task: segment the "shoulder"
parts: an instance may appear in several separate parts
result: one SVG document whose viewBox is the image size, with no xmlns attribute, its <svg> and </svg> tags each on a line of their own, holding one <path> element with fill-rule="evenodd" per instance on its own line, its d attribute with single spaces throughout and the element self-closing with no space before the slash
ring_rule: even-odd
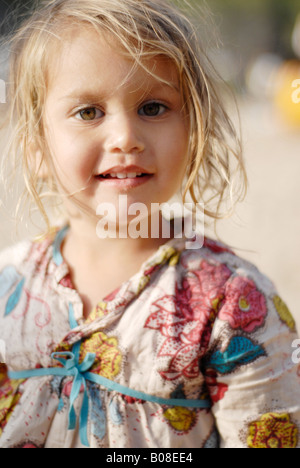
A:
<svg viewBox="0 0 300 468">
<path fill-rule="evenodd" d="M 241 329 L 245 332 L 252 332 L 264 324 L 267 318 L 287 325 L 290 330 L 295 330 L 295 322 L 288 308 L 278 293 L 275 285 L 270 278 L 258 269 L 256 265 L 241 257 L 224 244 L 205 237 L 202 248 L 191 250 L 183 250 L 180 257 L 180 264 L 183 271 L 181 280 L 183 287 L 193 289 L 197 297 L 215 312 L 214 317 L 226 322 L 234 329 Z"/>
<path fill-rule="evenodd" d="M 274 283 L 252 263 L 238 255 L 229 247 L 222 242 L 213 240 L 205 237 L 202 248 L 192 249 L 185 249 L 181 252 L 180 263 L 187 274 L 194 274 L 197 270 L 210 272 L 213 276 L 218 277 L 221 283 L 228 283 L 228 281 L 233 281 L 235 277 L 246 278 L 259 284 L 266 292 L 274 290 Z"/>
<path fill-rule="evenodd" d="M 30 251 L 32 247 L 32 243 L 28 240 L 24 240 L 14 245 L 7 247 L 0 252 L 0 271 L 4 269 L 6 266 L 11 265 L 17 267 L 23 263 L 28 256 Z"/>
<path fill-rule="evenodd" d="M 0 253 L 0 281 L 4 282 L 4 279 L 13 276 L 13 272 L 26 275 L 30 271 L 34 271 L 47 261 L 46 259 L 50 260 L 51 254 L 50 248 L 53 243 L 53 236 L 51 235 L 44 239 L 38 241 L 27 239 L 19 242 L 2 250 Z"/>
</svg>

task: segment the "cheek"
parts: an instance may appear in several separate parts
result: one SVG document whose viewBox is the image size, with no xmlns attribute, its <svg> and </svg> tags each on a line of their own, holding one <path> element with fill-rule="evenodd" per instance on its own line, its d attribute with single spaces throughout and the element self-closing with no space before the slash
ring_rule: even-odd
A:
<svg viewBox="0 0 300 468">
<path fill-rule="evenodd" d="M 173 181 L 174 184 L 180 184 L 186 172 L 187 167 L 188 155 L 188 137 L 186 129 L 181 127 L 179 127 L 170 135 L 169 139 L 164 141 L 164 172 L 165 176 L 169 181 Z"/>
<path fill-rule="evenodd" d="M 80 179 L 86 179 L 91 175 L 95 161 L 97 149 L 92 140 L 82 136 L 73 136 L 66 132 L 62 132 L 58 128 L 57 131 L 52 133 L 50 140 L 50 147 L 54 165 L 58 171 L 68 177 L 72 174 L 73 177 Z"/>
</svg>

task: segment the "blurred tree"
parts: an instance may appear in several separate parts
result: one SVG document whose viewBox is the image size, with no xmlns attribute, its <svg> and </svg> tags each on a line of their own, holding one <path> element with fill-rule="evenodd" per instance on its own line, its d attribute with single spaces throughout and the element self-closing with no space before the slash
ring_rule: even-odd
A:
<svg viewBox="0 0 300 468">
<path fill-rule="evenodd" d="M 298 13 L 300 13 L 300 4 L 299 0 L 250 0 L 241 2 L 240 0 L 209 0 L 209 6 L 215 14 L 221 30 L 221 35 L 226 37 L 231 42 L 242 37 L 242 45 L 246 45 L 245 50 L 251 51 L 255 54 L 257 47 L 257 38 L 259 38 L 261 48 L 263 52 L 270 52 L 279 54 L 284 58 L 290 58 L 293 54 L 291 44 L 291 36 L 293 27 Z M 196 4 L 200 0 L 192 0 Z"/>
<path fill-rule="evenodd" d="M 178 3 L 182 5 L 189 3 L 196 5 L 196 6 L 207 5 L 214 13 L 217 25 L 220 29 L 222 39 L 225 45 L 241 45 L 248 57 L 249 52 L 255 53 L 259 47 L 265 51 L 274 52 L 278 53 L 284 57 L 290 58 L 292 54 L 291 42 L 290 38 L 292 29 L 297 15 L 300 11 L 300 4 L 299 0 L 193 0 L 174 0 Z M 19 15 L 28 12 L 36 0 L 0 0 L 0 35 L 9 33 L 16 22 L 16 15 L 9 13 L 17 9 Z"/>
<path fill-rule="evenodd" d="M 283 1 L 279 0 L 268 0 L 267 2 L 274 33 L 272 37 L 272 50 L 278 52 L 285 58 L 290 58 L 293 54 L 292 49 L 291 38 L 292 32 L 297 16 L 300 11 L 300 5 L 299 0 L 287 0 Z"/>
<path fill-rule="evenodd" d="M 172 0 L 182 6 L 190 3 L 196 7 L 206 6 L 212 11 L 219 35 L 224 49 L 229 50 L 236 55 L 236 59 L 240 63 L 239 67 L 242 75 L 244 69 L 251 60 L 263 53 L 269 52 L 277 54 L 284 58 L 293 58 L 294 56 L 291 44 L 291 36 L 296 17 L 300 10 L 300 0 L 183 0 Z M 9 34 L 22 16 L 29 12 L 31 8 L 39 0 L 0 0 L 0 35 Z M 208 25 L 209 34 L 212 30 Z M 17 10 L 17 15 L 13 13 Z"/>
</svg>

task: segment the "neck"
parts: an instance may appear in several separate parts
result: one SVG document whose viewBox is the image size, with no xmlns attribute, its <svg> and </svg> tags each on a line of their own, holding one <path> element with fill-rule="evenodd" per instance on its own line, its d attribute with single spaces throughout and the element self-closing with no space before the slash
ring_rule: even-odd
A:
<svg viewBox="0 0 300 468">
<path fill-rule="evenodd" d="M 69 220 L 70 228 L 62 247 L 64 259 L 73 258 L 77 256 L 84 256 L 88 262 L 95 265 L 103 262 L 103 259 L 118 258 L 120 262 L 125 263 L 137 256 L 147 255 L 155 251 L 162 245 L 172 239 L 174 234 L 172 224 L 165 220 L 159 212 L 159 219 L 156 218 L 156 224 L 151 223 L 151 219 L 148 220 L 148 232 L 144 230 L 143 237 L 137 237 L 138 232 L 135 228 L 131 230 L 123 227 L 115 230 L 116 237 L 114 238 L 110 235 L 103 239 L 103 234 L 99 238 L 99 225 L 93 220 L 88 221 L 82 217 Z"/>
</svg>

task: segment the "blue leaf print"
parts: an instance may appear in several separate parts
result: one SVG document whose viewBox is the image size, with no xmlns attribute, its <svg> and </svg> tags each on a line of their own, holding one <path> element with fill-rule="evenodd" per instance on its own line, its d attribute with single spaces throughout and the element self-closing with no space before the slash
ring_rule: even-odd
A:
<svg viewBox="0 0 300 468">
<path fill-rule="evenodd" d="M 95 384 L 89 384 L 90 408 L 91 431 L 93 435 L 100 439 L 103 439 L 106 433 L 106 414 L 103 408 L 101 391 L 97 387 Z"/>
<path fill-rule="evenodd" d="M 25 282 L 25 278 L 22 278 L 22 279 L 18 284 L 15 290 L 11 296 L 9 298 L 7 302 L 4 315 L 6 316 L 8 315 L 15 309 L 19 302 L 22 294 L 23 288 Z"/>
<path fill-rule="evenodd" d="M 14 266 L 8 266 L 3 269 L 3 270 L 0 275 L 0 298 L 4 297 L 9 291 L 17 281 L 19 281 L 21 277 L 19 273 L 17 271 Z"/>
<path fill-rule="evenodd" d="M 109 405 L 109 411 L 110 417 L 113 423 L 117 425 L 121 425 L 122 423 L 122 417 L 119 411 L 118 404 L 113 400 L 112 399 Z"/>
<path fill-rule="evenodd" d="M 207 367 L 214 369 L 219 373 L 224 374 L 229 373 L 239 366 L 247 364 L 254 361 L 259 357 L 265 355 L 264 349 L 260 346 L 255 344 L 249 339 L 245 337 L 241 336 L 237 336 L 232 338 L 227 349 L 223 352 L 218 350 L 213 353 Z"/>
<path fill-rule="evenodd" d="M 62 391 L 62 383 L 65 377 L 58 376 L 54 376 L 50 382 L 51 389 L 51 393 L 54 393 L 60 398 Z"/>
</svg>

